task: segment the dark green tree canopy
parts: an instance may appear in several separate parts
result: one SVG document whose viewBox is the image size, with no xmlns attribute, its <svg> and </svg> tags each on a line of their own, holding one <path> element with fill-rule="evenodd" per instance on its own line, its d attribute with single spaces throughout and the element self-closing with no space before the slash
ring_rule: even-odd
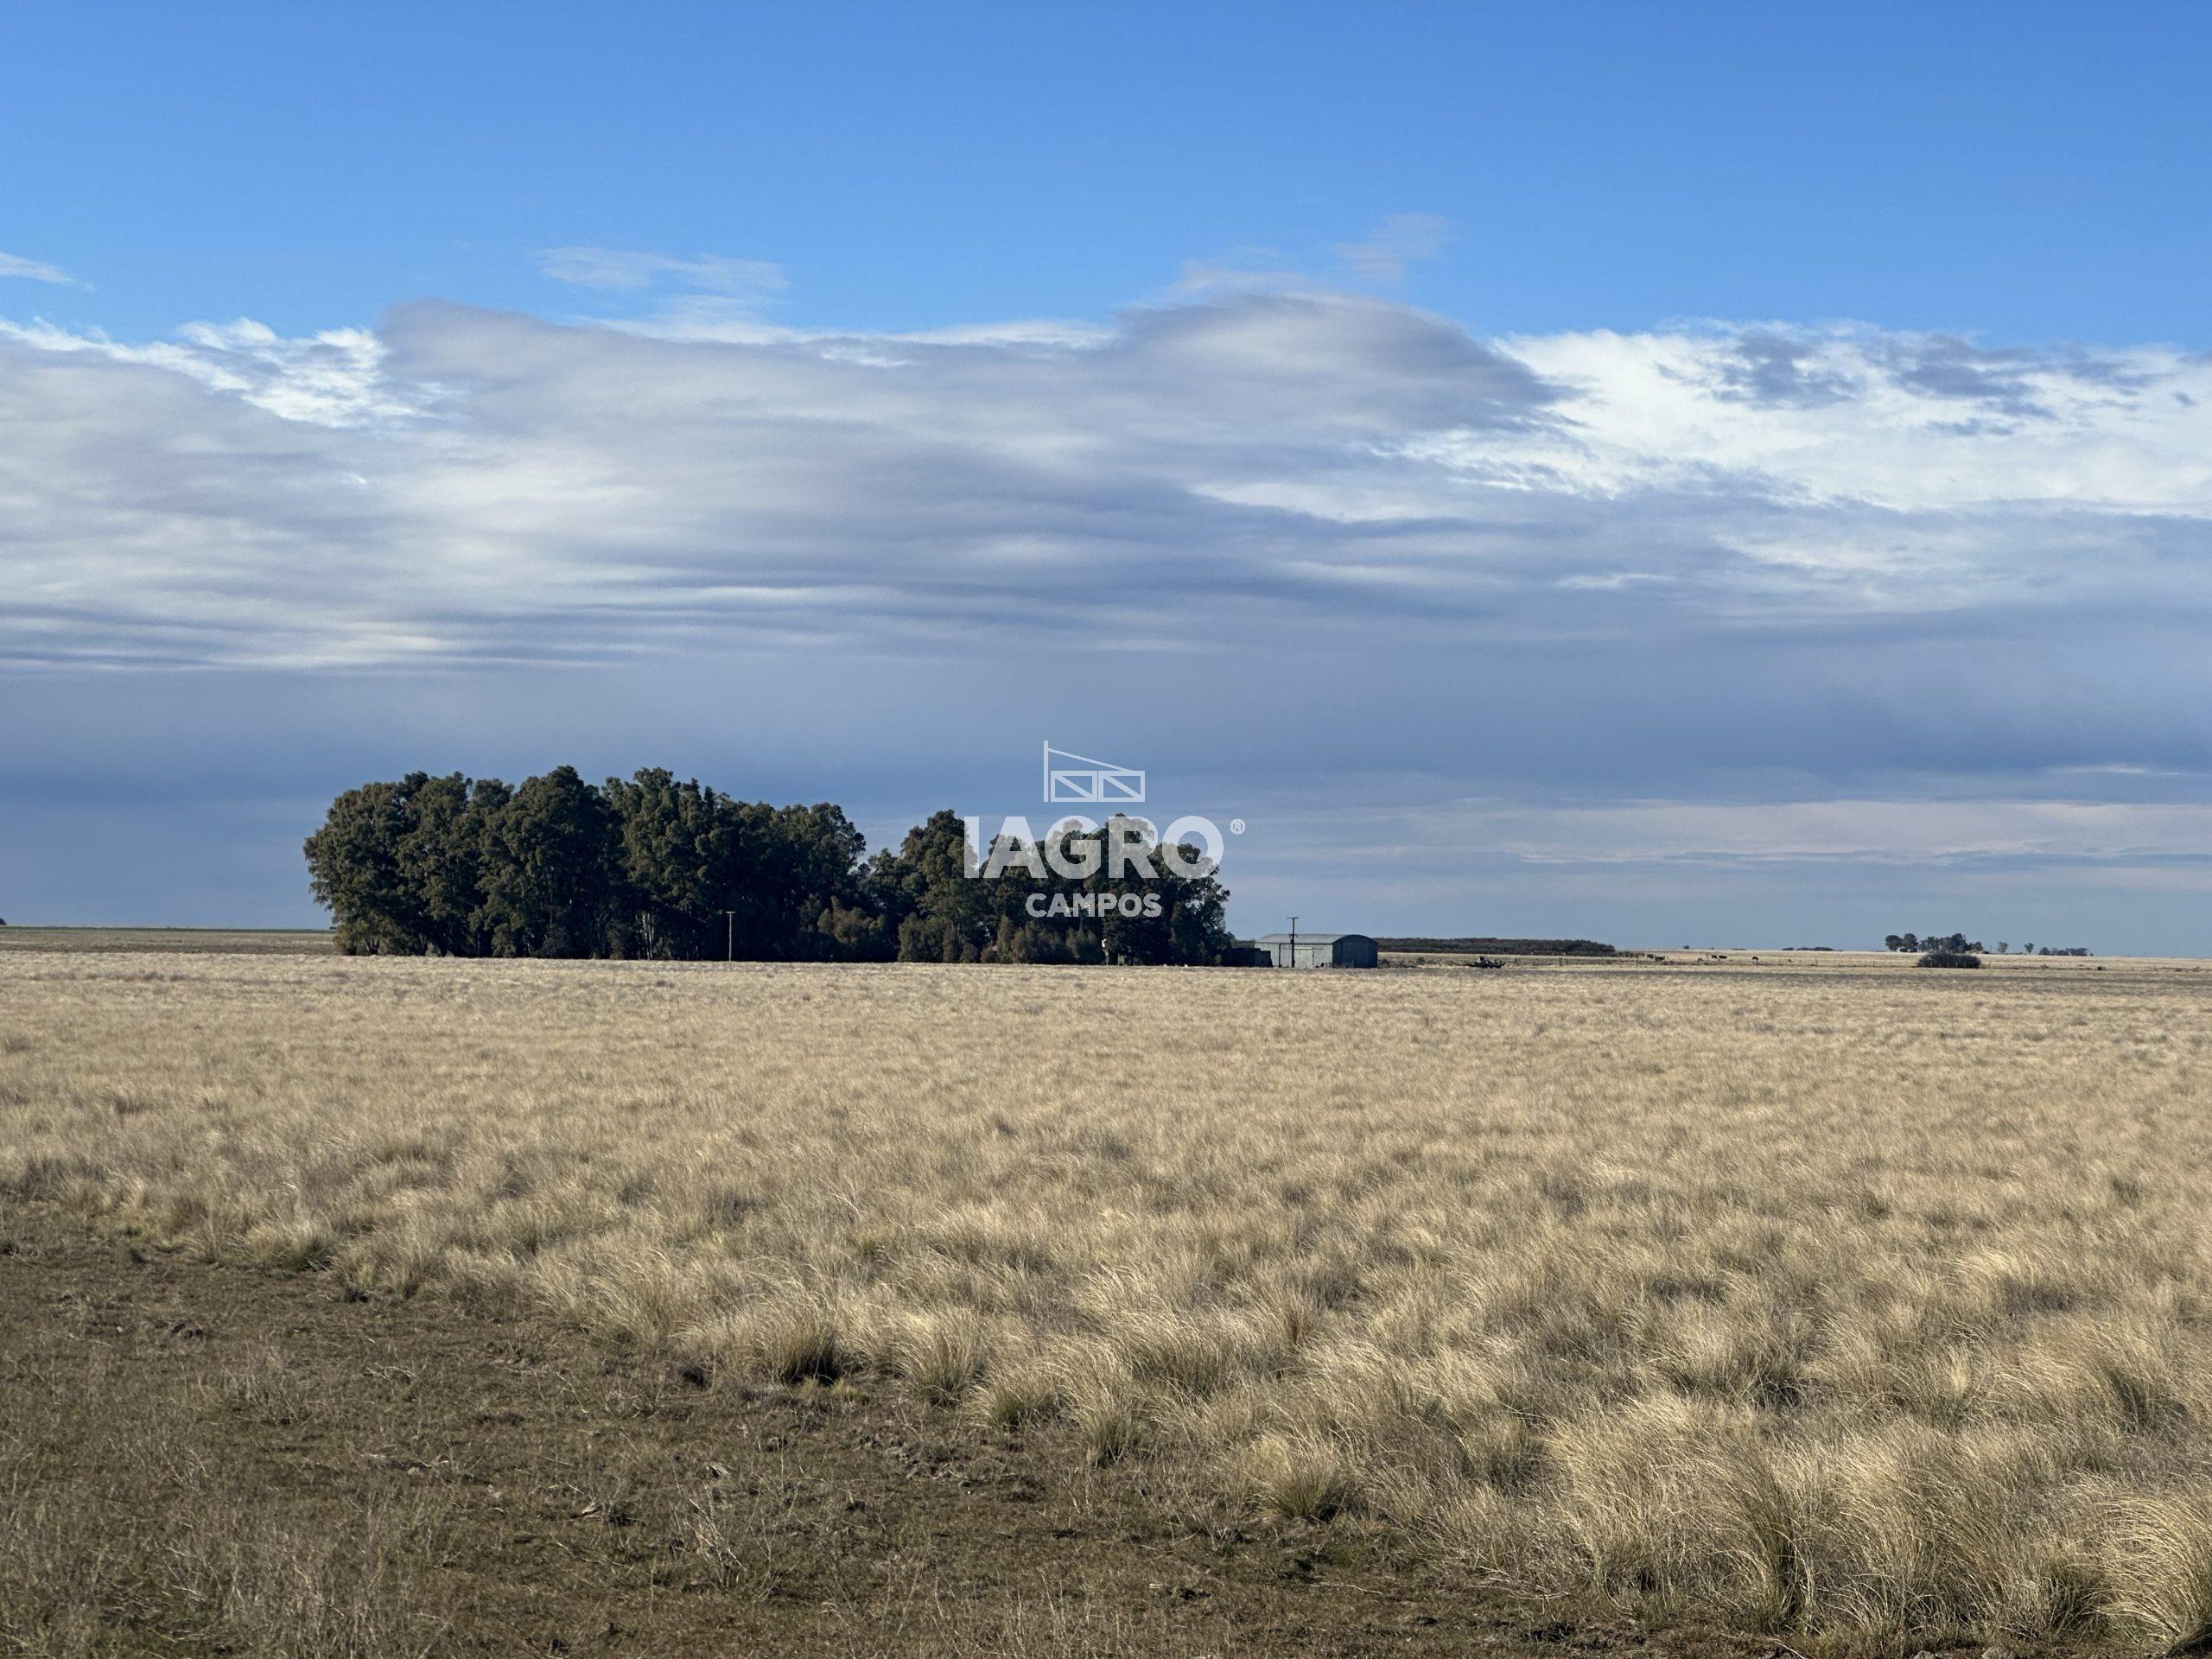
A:
<svg viewBox="0 0 2212 1659">
<path fill-rule="evenodd" d="M 1102 856 L 1085 876 L 1038 875 L 1017 866 L 988 879 L 972 874 L 963 820 L 942 810 L 868 861 L 862 836 L 835 804 L 772 806 L 741 800 L 656 767 L 594 786 L 565 766 L 512 788 L 498 780 L 415 773 L 342 793 L 304 848 L 315 897 L 333 912 L 340 948 L 351 954 L 836 960 L 1215 963 L 1226 952 L 1225 891 L 1212 873 L 1106 875 Z M 1103 850 L 1108 830 L 1061 836 L 1061 849 L 1074 863 Z"/>
</svg>

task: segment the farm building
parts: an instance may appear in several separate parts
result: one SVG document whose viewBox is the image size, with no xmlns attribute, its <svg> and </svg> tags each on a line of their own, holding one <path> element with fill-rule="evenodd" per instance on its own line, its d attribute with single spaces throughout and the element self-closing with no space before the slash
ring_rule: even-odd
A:
<svg viewBox="0 0 2212 1659">
<path fill-rule="evenodd" d="M 1374 938 L 1357 933 L 1309 933 L 1302 931 L 1295 934 L 1283 933 L 1265 935 L 1254 943 L 1273 966 L 1308 968 L 1316 967 L 1375 968 L 1379 965 L 1378 948 Z"/>
</svg>

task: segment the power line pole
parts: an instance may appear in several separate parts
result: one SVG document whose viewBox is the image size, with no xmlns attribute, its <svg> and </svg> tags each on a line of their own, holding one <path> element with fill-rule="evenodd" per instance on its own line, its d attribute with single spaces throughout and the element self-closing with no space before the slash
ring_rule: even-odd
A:
<svg viewBox="0 0 2212 1659">
<path fill-rule="evenodd" d="M 1295 914 L 1289 917 L 1290 927 L 1290 937 L 1289 965 L 1294 968 L 1299 965 L 1297 960 L 1297 934 L 1296 931 L 1298 918 Z"/>
<path fill-rule="evenodd" d="M 725 910 L 721 912 L 726 917 L 726 961 L 734 962 L 734 910 Z"/>
</svg>

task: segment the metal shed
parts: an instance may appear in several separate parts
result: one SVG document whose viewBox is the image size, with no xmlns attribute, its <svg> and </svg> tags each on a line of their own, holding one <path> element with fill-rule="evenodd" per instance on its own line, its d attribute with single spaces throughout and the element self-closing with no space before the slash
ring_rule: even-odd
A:
<svg viewBox="0 0 2212 1659">
<path fill-rule="evenodd" d="M 1262 936 L 1255 943 L 1276 967 L 1323 967 L 1376 968 L 1380 964 L 1377 942 L 1370 936 L 1354 933 L 1310 933 L 1301 930 L 1295 934 L 1279 933 Z"/>
</svg>

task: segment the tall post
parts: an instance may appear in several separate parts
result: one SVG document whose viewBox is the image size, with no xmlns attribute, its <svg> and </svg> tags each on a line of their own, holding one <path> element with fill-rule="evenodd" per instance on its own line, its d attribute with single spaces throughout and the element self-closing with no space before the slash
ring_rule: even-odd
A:
<svg viewBox="0 0 2212 1659">
<path fill-rule="evenodd" d="M 726 919 L 726 962 L 734 962 L 734 910 L 723 910 Z"/>
<path fill-rule="evenodd" d="M 1295 914 L 1289 917 L 1290 929 L 1289 966 L 1295 968 L 1299 965 L 1297 960 L 1297 938 L 1296 927 L 1298 918 Z"/>
</svg>

